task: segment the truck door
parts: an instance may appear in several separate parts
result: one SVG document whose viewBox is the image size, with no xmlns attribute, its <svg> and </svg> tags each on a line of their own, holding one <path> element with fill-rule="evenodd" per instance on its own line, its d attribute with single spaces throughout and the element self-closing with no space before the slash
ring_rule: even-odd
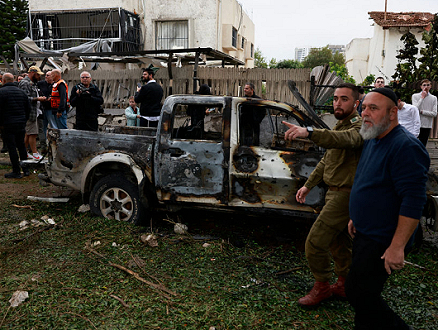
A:
<svg viewBox="0 0 438 330">
<path fill-rule="evenodd" d="M 293 214 L 295 210 L 299 216 L 306 212 L 313 213 L 313 208 L 323 205 L 325 190 L 321 187 L 315 187 L 306 198 L 306 205 L 299 204 L 295 198 L 296 193 L 303 185 L 321 158 L 322 152 L 310 141 L 305 139 L 293 141 L 284 141 L 284 133 L 288 128 L 280 122 L 284 120 L 298 124 L 296 120 L 287 109 L 276 107 L 274 102 L 254 100 L 233 105 L 231 125 L 231 141 L 237 141 L 231 144 L 230 167 L 230 206 L 243 207 L 287 210 Z"/>
<path fill-rule="evenodd" d="M 167 100 L 163 109 L 161 125 L 157 133 L 157 146 L 155 156 L 155 180 L 159 201 L 188 202 L 210 204 L 226 204 L 228 197 L 229 125 L 225 125 L 226 116 L 230 114 L 229 106 L 224 105 L 224 97 L 200 96 L 191 96 L 183 97 L 179 96 Z"/>
</svg>

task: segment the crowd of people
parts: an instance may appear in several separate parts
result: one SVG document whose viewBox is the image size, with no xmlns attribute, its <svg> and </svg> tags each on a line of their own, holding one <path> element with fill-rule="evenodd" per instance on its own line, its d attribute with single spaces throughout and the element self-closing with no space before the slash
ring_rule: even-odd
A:
<svg viewBox="0 0 438 330">
<path fill-rule="evenodd" d="M 80 76 L 81 82 L 73 87 L 69 98 L 68 84 L 62 79 L 61 70 L 56 69 L 43 73 L 38 66 L 31 66 L 26 73 L 15 77 L 10 73 L 0 74 L 1 81 L 0 96 L 2 100 L 0 107 L 0 125 L 3 144 L 1 152 L 8 152 L 14 170 L 4 176 L 7 178 L 19 178 L 30 174 L 21 161 L 28 159 L 41 161 L 47 150 L 47 128 L 67 129 L 67 113 L 71 105 L 76 108 L 76 129 L 98 131 L 98 114 L 103 111 L 102 105 L 104 101 L 99 89 L 91 83 L 91 76 L 89 72 L 83 71 Z M 37 140 L 39 140 L 40 153 L 37 148 Z"/>
</svg>

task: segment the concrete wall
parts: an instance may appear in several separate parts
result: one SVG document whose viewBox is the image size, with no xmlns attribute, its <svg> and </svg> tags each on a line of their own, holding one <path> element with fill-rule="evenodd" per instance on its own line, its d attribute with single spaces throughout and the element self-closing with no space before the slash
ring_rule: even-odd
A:
<svg viewBox="0 0 438 330">
<path fill-rule="evenodd" d="M 403 43 L 399 38 L 408 31 L 407 27 L 401 27 L 385 29 L 375 23 L 373 36 L 369 41 L 369 45 L 367 48 L 365 39 L 354 39 L 348 44 L 346 53 L 347 67 L 350 73 L 358 83 L 362 82 L 365 77 L 370 74 L 374 74 L 376 77 L 383 76 L 386 82 L 392 81 L 392 76 L 395 72 L 396 66 L 398 62 L 396 56 L 399 50 L 403 48 Z M 420 28 L 413 28 L 409 31 L 414 34 L 419 43 L 418 48 L 424 47 L 424 43 L 422 40 L 422 34 L 424 30 Z M 365 66 L 364 62 L 365 58 L 364 54 L 368 54 L 368 58 L 365 73 Z"/>
<path fill-rule="evenodd" d="M 368 75 L 368 63 L 370 44 L 370 38 L 358 38 L 352 40 L 346 47 L 346 54 L 345 52 L 346 60 L 346 66 L 348 70 L 349 75 L 353 76 L 357 83 L 361 83 Z"/>
<path fill-rule="evenodd" d="M 226 49 L 221 50 L 233 56 L 246 63 L 246 66 L 251 68 L 254 67 L 254 59 L 249 57 L 251 45 L 252 44 L 255 52 L 255 26 L 240 4 L 235 0 L 218 0 L 218 3 L 221 4 L 222 11 L 220 15 L 220 19 L 222 23 L 222 34 L 225 32 L 231 33 L 224 28 L 230 25 L 237 29 L 239 38 L 238 39 L 238 46 L 236 50 Z M 231 36 L 227 34 L 222 36 L 222 41 L 220 49 L 224 47 L 223 42 Z M 242 36 L 246 39 L 246 43 L 244 49 L 240 48 Z"/>
</svg>

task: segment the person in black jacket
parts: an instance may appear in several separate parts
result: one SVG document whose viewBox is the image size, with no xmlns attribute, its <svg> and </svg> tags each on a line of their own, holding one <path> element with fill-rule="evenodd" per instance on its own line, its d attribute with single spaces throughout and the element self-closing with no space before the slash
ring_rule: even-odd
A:
<svg viewBox="0 0 438 330">
<path fill-rule="evenodd" d="M 135 102 L 140 104 L 140 115 L 142 116 L 140 119 L 140 126 L 145 127 L 157 127 L 161 111 L 161 101 L 163 97 L 163 90 L 161 86 L 155 81 L 154 76 L 155 72 L 159 68 L 155 68 L 151 65 L 147 68 L 143 70 L 142 80 L 147 83 L 141 87 L 138 87 L 134 97 Z"/>
<path fill-rule="evenodd" d="M 101 107 L 104 101 L 100 91 L 97 86 L 91 83 L 91 76 L 89 72 L 83 71 L 80 76 L 81 83 L 73 87 L 70 96 L 70 102 L 71 106 L 76 107 L 76 124 L 75 129 L 81 130 L 94 131 L 98 131 L 98 115 L 102 112 Z"/>
<path fill-rule="evenodd" d="M 14 79 L 13 75 L 9 73 L 4 73 L 2 83 L 3 87 L 0 90 L 0 126 L 3 127 L 5 135 L 5 140 L 9 151 L 9 155 L 12 166 L 12 172 L 5 174 L 5 178 L 22 178 L 20 167 L 19 158 L 23 161 L 27 159 L 27 153 L 24 142 L 25 134 L 25 126 L 30 114 L 31 106 L 29 99 L 25 92 L 19 88 L 14 83 Z M 30 174 L 28 169 L 22 166 L 24 176 L 28 176 Z M 19 156 L 17 150 L 18 148 Z"/>
</svg>

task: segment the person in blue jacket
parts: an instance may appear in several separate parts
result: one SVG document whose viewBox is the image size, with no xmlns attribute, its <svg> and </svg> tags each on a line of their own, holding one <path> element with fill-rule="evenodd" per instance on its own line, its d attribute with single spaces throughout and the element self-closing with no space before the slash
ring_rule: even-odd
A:
<svg viewBox="0 0 438 330">
<path fill-rule="evenodd" d="M 139 108 L 136 103 L 134 99 L 134 95 L 129 98 L 129 104 L 128 108 L 125 109 L 125 115 L 127 119 L 127 126 L 134 126 L 139 127 L 140 125 L 140 113 Z"/>
<path fill-rule="evenodd" d="M 428 153 L 422 143 L 398 123 L 397 97 L 390 88 L 376 88 L 366 95 L 362 107 L 362 117 L 363 121 L 360 133 L 365 141 L 357 169 L 350 197 L 350 221 L 348 227 L 350 235 L 354 237 L 353 244 L 352 264 L 346 281 L 345 290 L 347 298 L 355 310 L 355 329 L 412 329 L 388 305 L 381 296 L 384 285 L 390 274 L 403 268 L 406 253 L 411 243 L 426 201 L 426 183 L 430 160 Z"/>
</svg>

